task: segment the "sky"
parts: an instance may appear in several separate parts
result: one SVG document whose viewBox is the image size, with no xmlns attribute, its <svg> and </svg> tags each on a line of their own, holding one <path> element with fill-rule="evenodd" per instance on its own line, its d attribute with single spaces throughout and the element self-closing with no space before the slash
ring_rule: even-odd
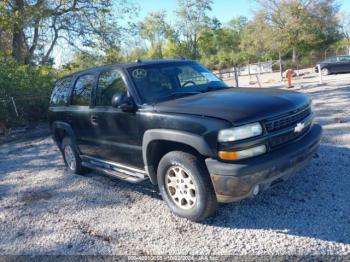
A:
<svg viewBox="0 0 350 262">
<path fill-rule="evenodd" d="M 212 10 L 213 11 L 209 14 L 216 17 L 224 24 L 233 18 L 239 16 L 245 16 L 249 18 L 253 15 L 253 11 L 256 7 L 255 0 L 213 0 Z M 149 12 L 163 10 L 167 11 L 168 19 L 170 22 L 175 20 L 174 10 L 176 10 L 177 6 L 177 0 L 134 0 L 140 7 L 139 19 L 143 19 Z M 342 11 L 350 12 L 350 0 L 338 0 L 342 7 L 341 6 Z"/>
<path fill-rule="evenodd" d="M 233 18 L 239 16 L 245 16 L 249 18 L 252 14 L 254 7 L 254 0 L 214 0 L 213 2 L 211 15 L 216 17 L 223 23 L 227 22 Z M 167 11 L 168 20 L 171 21 L 175 20 L 175 16 L 174 12 L 177 8 L 177 0 L 134 0 L 140 7 L 139 19 L 145 17 L 149 12 L 163 10 Z"/>
<path fill-rule="evenodd" d="M 213 0 L 212 11 L 208 14 L 212 17 L 217 17 L 223 25 L 232 19 L 239 16 L 245 16 L 250 19 L 253 15 L 253 12 L 256 8 L 256 2 L 253 0 Z M 165 10 L 167 13 L 167 20 L 171 23 L 175 21 L 176 19 L 174 12 L 177 8 L 177 0 L 133 0 L 140 8 L 138 17 L 134 20 L 141 20 L 149 14 L 147 13 L 161 10 Z M 66 57 L 67 56 L 62 54 L 67 52 L 65 52 L 61 49 L 54 50 L 54 54 L 56 66 L 58 66 L 67 61 L 63 61 L 62 56 Z M 345 11 L 350 13 L 350 0 L 338 0 L 339 4 L 341 4 L 341 11 Z M 69 54 L 71 51 L 69 49 Z"/>
</svg>

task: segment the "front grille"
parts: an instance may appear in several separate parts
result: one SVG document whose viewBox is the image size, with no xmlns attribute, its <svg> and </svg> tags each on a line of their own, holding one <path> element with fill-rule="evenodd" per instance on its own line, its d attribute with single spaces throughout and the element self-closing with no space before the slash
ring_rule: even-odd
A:
<svg viewBox="0 0 350 262">
<path fill-rule="evenodd" d="M 298 138 L 303 136 L 309 131 L 310 127 L 310 122 L 302 131 L 298 133 L 294 132 L 294 128 L 293 130 L 274 137 L 269 141 L 269 145 L 271 149 L 275 149 L 287 143 L 297 139 Z"/>
<path fill-rule="evenodd" d="M 307 117 L 311 114 L 311 110 L 310 106 L 308 106 L 297 110 L 285 116 L 272 120 L 270 120 L 265 123 L 265 127 L 268 133 L 269 132 L 270 133 L 276 131 L 296 125 L 299 122 Z"/>
</svg>

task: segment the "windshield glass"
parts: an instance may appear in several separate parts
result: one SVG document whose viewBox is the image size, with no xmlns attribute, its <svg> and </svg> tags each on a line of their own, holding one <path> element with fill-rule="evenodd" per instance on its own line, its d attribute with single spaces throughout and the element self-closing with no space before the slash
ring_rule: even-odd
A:
<svg viewBox="0 0 350 262">
<path fill-rule="evenodd" d="M 142 99 L 146 103 L 151 103 L 158 102 L 205 92 L 228 88 L 228 86 L 207 69 L 199 64 L 192 62 L 180 63 L 164 63 L 152 65 L 146 65 L 129 68 L 128 71 L 134 82 Z"/>
</svg>

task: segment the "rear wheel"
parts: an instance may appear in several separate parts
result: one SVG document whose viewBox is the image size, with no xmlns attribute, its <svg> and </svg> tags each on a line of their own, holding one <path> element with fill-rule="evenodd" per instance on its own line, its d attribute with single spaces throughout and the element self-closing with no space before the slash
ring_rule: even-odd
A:
<svg viewBox="0 0 350 262">
<path fill-rule="evenodd" d="M 213 187 L 207 170 L 201 160 L 194 155 L 184 152 L 174 151 L 165 155 L 161 160 L 159 164 L 157 174 L 159 190 L 164 200 L 172 211 L 178 216 L 187 218 L 194 221 L 202 221 L 213 213 L 214 213 L 217 207 L 217 202 Z"/>
<path fill-rule="evenodd" d="M 79 155 L 73 142 L 71 138 L 67 137 L 65 137 L 62 142 L 62 152 L 65 164 L 67 168 L 67 169 L 70 173 L 79 174 L 83 174 L 84 172 L 84 168 L 82 167 L 82 163 Z"/>
<path fill-rule="evenodd" d="M 327 68 L 323 68 L 321 71 L 322 75 L 325 76 L 329 75 L 329 70 Z"/>
</svg>

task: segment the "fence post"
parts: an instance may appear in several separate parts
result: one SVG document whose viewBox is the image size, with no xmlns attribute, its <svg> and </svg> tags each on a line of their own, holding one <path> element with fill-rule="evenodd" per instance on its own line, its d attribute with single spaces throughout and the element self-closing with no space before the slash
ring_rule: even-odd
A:
<svg viewBox="0 0 350 262">
<path fill-rule="evenodd" d="M 319 64 L 317 65 L 318 69 L 319 79 L 319 84 L 321 84 L 322 86 L 323 82 L 321 69 L 321 65 Z"/>
<path fill-rule="evenodd" d="M 11 97 L 12 103 L 14 107 L 15 112 L 17 116 L 18 118 L 19 116 L 18 112 L 15 101 L 13 97 Z"/>
<path fill-rule="evenodd" d="M 256 74 L 256 78 L 260 89 L 261 87 L 262 89 L 262 87 L 260 79 L 260 75 Z"/>
</svg>

